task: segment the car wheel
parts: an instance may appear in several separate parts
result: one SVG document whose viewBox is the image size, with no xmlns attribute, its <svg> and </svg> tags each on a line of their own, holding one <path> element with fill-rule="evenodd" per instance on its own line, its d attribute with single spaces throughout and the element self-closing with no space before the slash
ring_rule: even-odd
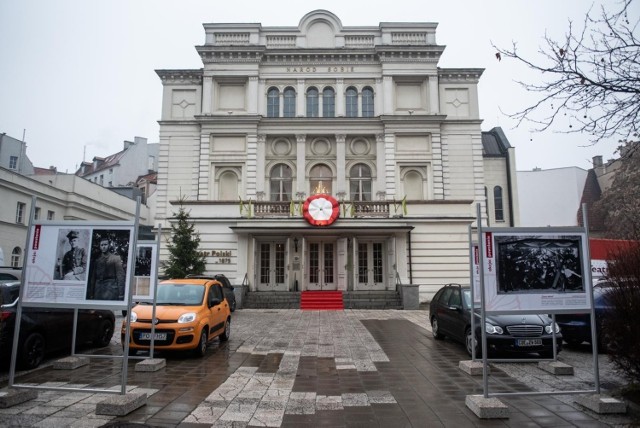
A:
<svg viewBox="0 0 640 428">
<path fill-rule="evenodd" d="M 475 350 L 476 358 L 481 357 L 480 353 L 481 353 L 480 347 L 478 341 L 472 333 L 470 328 L 467 328 L 465 332 L 465 345 L 468 355 L 472 357 L 474 346 Z"/>
<path fill-rule="evenodd" d="M 195 350 L 196 355 L 199 357 L 203 357 L 206 353 L 208 342 L 208 340 L 206 328 L 203 328 L 203 329 L 200 336 L 200 340 L 196 349 Z"/>
<path fill-rule="evenodd" d="M 107 319 L 103 319 L 100 323 L 96 333 L 97 333 L 93 340 L 93 344 L 97 347 L 102 348 L 107 346 L 110 344 L 114 331 L 114 326 L 112 322 Z"/>
<path fill-rule="evenodd" d="M 445 335 L 444 335 L 440 332 L 438 322 L 437 320 L 434 316 L 431 321 L 432 330 L 432 334 L 434 339 L 439 340 L 444 339 Z"/>
<path fill-rule="evenodd" d="M 225 323 L 224 331 L 222 333 L 219 337 L 221 342 L 224 342 L 229 340 L 231 331 L 230 330 L 230 321 L 228 318 Z"/>
<path fill-rule="evenodd" d="M 20 364 L 22 368 L 29 369 L 37 368 L 41 363 L 44 358 L 45 350 L 45 340 L 42 334 L 34 332 L 27 337 L 22 346 L 21 359 Z"/>
</svg>

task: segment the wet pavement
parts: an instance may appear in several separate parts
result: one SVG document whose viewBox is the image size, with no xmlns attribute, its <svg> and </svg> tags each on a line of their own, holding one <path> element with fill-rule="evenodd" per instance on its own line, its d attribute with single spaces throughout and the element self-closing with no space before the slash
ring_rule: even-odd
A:
<svg viewBox="0 0 640 428">
<path fill-rule="evenodd" d="M 577 405 L 575 395 L 546 395 L 507 397 L 500 398 L 509 408 L 509 419 L 481 420 L 465 406 L 466 395 L 483 393 L 481 376 L 470 377 L 458 368 L 459 361 L 468 359 L 462 345 L 447 340 L 435 342 L 431 336 L 427 311 L 363 310 L 327 311 L 276 310 L 245 310 L 233 313 L 231 339 L 225 343 L 212 341 L 204 358 L 178 354 L 157 355 L 167 359 L 167 367 L 156 372 L 135 372 L 135 364 L 141 360 L 129 360 L 127 391 L 148 393 L 147 404 L 124 417 L 95 415 L 95 404 L 109 396 L 103 393 L 40 391 L 37 399 L 0 411 L 0 426 L 73 427 L 123 426 L 186 427 L 218 426 L 223 427 L 297 427 L 306 426 L 353 427 L 574 427 L 630 426 L 638 422 L 636 408 L 624 415 L 598 415 Z M 558 359 L 574 366 L 574 376 L 554 376 L 539 369 L 536 363 L 492 363 L 489 385 L 491 392 L 561 391 L 594 389 L 590 347 L 561 351 Z M 15 382 L 22 384 L 120 390 L 122 360 L 94 358 L 90 365 L 71 371 L 55 370 L 49 365 L 27 373 L 20 373 Z M 605 355 L 599 358 L 603 393 L 624 385 L 625 381 L 613 373 Z M 121 355 L 118 333 L 107 351 Z M 6 373 L 0 377 L 0 388 L 6 386 Z"/>
</svg>

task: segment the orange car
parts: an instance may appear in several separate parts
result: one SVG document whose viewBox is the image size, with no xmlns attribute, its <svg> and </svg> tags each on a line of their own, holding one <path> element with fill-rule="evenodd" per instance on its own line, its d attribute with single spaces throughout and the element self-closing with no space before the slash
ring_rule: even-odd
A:
<svg viewBox="0 0 640 428">
<path fill-rule="evenodd" d="M 229 305 L 223 294 L 222 283 L 212 278 L 190 278 L 188 279 L 176 279 L 163 281 L 158 285 L 156 311 L 156 320 L 154 350 L 193 350 L 199 356 L 204 356 L 209 342 L 217 336 L 222 342 L 230 339 L 230 310 Z M 152 303 L 143 302 L 132 308 L 129 353 L 134 354 L 139 350 L 149 350 L 151 341 L 151 333 Z M 122 326 L 121 333 L 122 343 L 125 344 L 126 319 Z"/>
</svg>

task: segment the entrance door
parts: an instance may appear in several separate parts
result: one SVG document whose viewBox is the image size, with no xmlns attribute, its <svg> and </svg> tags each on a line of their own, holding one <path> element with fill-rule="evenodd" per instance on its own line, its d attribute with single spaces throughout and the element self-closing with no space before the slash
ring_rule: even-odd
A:
<svg viewBox="0 0 640 428">
<path fill-rule="evenodd" d="M 286 276 L 286 266 L 285 262 L 286 256 L 286 246 L 284 242 L 260 242 L 258 248 L 258 274 L 257 289 L 260 291 L 287 291 Z"/>
<path fill-rule="evenodd" d="M 360 241 L 357 245 L 357 276 L 358 290 L 385 290 L 384 255 L 383 251 L 384 247 L 383 242 L 364 242 Z"/>
<path fill-rule="evenodd" d="M 307 265 L 309 282 L 307 288 L 309 290 L 336 290 L 337 288 L 335 265 L 335 242 L 321 242 L 310 242 L 308 249 L 308 261 Z"/>
</svg>

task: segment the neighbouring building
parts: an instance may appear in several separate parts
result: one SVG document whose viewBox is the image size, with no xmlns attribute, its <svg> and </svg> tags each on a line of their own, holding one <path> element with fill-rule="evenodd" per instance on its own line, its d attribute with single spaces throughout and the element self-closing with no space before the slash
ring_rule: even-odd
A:
<svg viewBox="0 0 640 428">
<path fill-rule="evenodd" d="M 60 174 L 50 173 L 26 176 L 0 166 L 0 198 L 3 202 L 0 206 L 0 254 L 4 254 L 4 264 L 16 267 L 22 267 L 32 202 L 32 196 L 36 197 L 34 216 L 35 220 L 63 221 L 68 220 L 106 220 L 133 221 L 136 213 L 136 202 L 100 186 L 82 179 L 72 174 Z M 140 221 L 141 225 L 151 225 L 149 210 L 146 206 L 141 206 Z M 38 168 L 41 172 L 54 171 Z"/>
<path fill-rule="evenodd" d="M 76 175 L 101 186 L 106 187 L 133 187 L 140 176 L 146 175 L 153 171 L 157 171 L 158 151 L 158 144 L 148 144 L 146 138 L 140 137 L 135 137 L 133 142 L 129 141 L 124 141 L 124 146 L 122 151 L 116 153 L 103 158 L 95 156 L 91 162 L 87 162 L 83 161 L 80 167 L 76 172 Z"/>
<path fill-rule="evenodd" d="M 156 70 L 163 84 L 155 221 L 166 232 L 181 203 L 187 209 L 200 236 L 208 273 L 224 273 L 236 284 L 245 284 L 251 293 L 339 290 L 350 292 L 395 291 L 399 286 L 418 285 L 420 301 L 428 301 L 437 289 L 448 282 L 469 283 L 469 231 L 476 221 L 476 204 L 480 204 L 484 223 L 494 226 L 518 226 L 517 183 L 513 150 L 500 128 L 481 133 L 477 86 L 483 69 L 438 67 L 445 46 L 436 43 L 436 23 L 384 22 L 376 26 L 345 27 L 336 15 L 321 9 L 304 15 L 296 27 L 269 27 L 248 23 L 204 23 L 205 43 L 196 47 L 204 66 L 200 69 Z M 160 258 L 168 256 L 163 246 Z"/>
<path fill-rule="evenodd" d="M 34 173 L 34 168 L 32 163 L 26 155 L 26 149 L 27 147 L 25 142 L 9 136 L 4 133 L 0 133 L 0 167 L 13 171 L 20 174 L 27 175 Z"/>
</svg>

